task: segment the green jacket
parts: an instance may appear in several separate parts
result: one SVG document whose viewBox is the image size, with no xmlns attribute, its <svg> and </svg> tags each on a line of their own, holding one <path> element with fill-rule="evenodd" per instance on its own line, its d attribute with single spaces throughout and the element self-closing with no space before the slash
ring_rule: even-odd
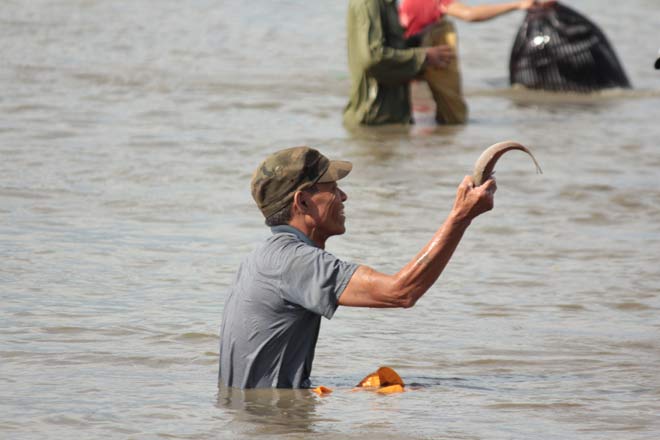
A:
<svg viewBox="0 0 660 440">
<path fill-rule="evenodd" d="M 365 124 L 374 125 L 393 123 L 412 123 L 409 82 L 421 72 L 425 58 L 425 49 L 411 49 L 406 47 L 402 29 L 400 25 L 395 0 L 350 0 L 347 21 L 348 62 L 351 78 L 351 94 L 349 102 L 344 111 L 344 122 L 349 125 Z"/>
</svg>

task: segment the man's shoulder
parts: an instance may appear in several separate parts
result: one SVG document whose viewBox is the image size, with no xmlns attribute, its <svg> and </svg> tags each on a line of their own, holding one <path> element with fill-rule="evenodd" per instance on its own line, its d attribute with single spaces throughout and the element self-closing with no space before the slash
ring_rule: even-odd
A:
<svg viewBox="0 0 660 440">
<path fill-rule="evenodd" d="M 316 248 L 306 243 L 293 233 L 285 232 L 272 234 L 254 250 L 249 257 L 250 259 L 263 261 L 268 260 L 277 261 L 286 258 L 287 255 L 292 255 L 302 251 L 309 251 Z"/>
</svg>

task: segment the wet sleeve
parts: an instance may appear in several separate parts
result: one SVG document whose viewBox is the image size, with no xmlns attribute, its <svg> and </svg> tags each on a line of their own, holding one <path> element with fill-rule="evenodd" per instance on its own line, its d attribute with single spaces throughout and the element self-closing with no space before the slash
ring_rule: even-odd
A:
<svg viewBox="0 0 660 440">
<path fill-rule="evenodd" d="M 358 266 L 357 264 L 345 262 L 337 258 L 333 255 L 321 249 L 309 246 L 299 246 L 294 255 L 287 264 L 281 280 L 281 287 L 283 299 L 329 319 L 333 316 L 338 304 L 338 298 L 344 290 Z"/>
<path fill-rule="evenodd" d="M 388 85 L 396 85 L 412 80 L 422 69 L 426 55 L 424 49 L 396 49 L 386 45 L 386 36 L 382 25 L 380 11 L 376 1 L 365 1 L 354 4 L 355 23 L 356 29 L 352 34 L 357 41 L 352 42 L 357 50 L 365 71 L 380 83 Z"/>
</svg>

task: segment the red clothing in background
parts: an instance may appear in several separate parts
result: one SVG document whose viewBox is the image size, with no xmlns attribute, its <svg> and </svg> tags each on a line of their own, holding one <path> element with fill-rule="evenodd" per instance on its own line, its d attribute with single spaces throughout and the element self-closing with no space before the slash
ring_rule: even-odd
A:
<svg viewBox="0 0 660 440">
<path fill-rule="evenodd" d="M 399 14 L 400 22 L 405 30 L 405 37 L 407 38 L 420 32 L 427 26 L 436 22 L 444 15 L 446 7 L 455 0 L 401 0 L 399 7 Z"/>
</svg>

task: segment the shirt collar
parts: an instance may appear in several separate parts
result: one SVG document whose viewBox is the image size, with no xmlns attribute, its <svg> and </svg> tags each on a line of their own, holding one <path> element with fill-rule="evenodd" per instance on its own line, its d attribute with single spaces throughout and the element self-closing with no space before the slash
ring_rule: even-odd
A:
<svg viewBox="0 0 660 440">
<path fill-rule="evenodd" d="M 296 236 L 300 240 L 311 246 L 317 247 L 304 233 L 296 228 L 289 225 L 279 225 L 271 227 L 271 232 L 274 234 L 286 233 L 290 233 Z"/>
</svg>

